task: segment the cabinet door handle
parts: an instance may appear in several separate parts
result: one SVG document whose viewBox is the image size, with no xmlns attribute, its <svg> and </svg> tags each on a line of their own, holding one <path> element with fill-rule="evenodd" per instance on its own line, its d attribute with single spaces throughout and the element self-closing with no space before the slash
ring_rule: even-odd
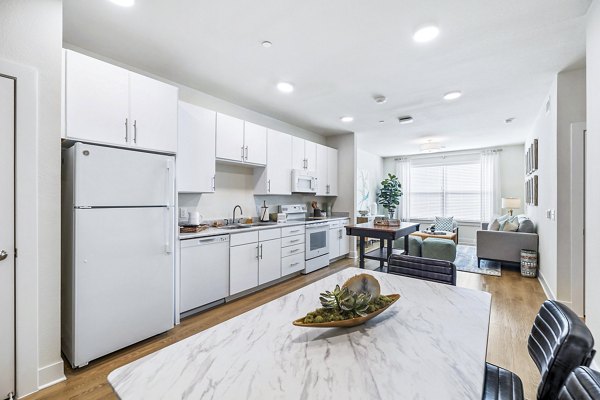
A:
<svg viewBox="0 0 600 400">
<path fill-rule="evenodd" d="M 295 262 L 295 263 L 290 264 L 290 267 L 295 267 L 293 266 L 299 265 L 299 262 Z"/>
<path fill-rule="evenodd" d="M 241 160 L 244 161 L 244 154 L 245 156 L 244 151 L 244 146 L 241 146 Z"/>
<path fill-rule="evenodd" d="M 245 159 L 247 162 L 248 158 L 248 146 L 246 146 L 245 149 Z"/>
<path fill-rule="evenodd" d="M 128 118 L 126 118 L 125 121 L 125 143 L 129 142 L 128 141 Z"/>
<path fill-rule="evenodd" d="M 256 254 L 256 259 L 259 259 L 260 253 L 259 246 L 256 246 L 257 253 Z"/>
<path fill-rule="evenodd" d="M 212 190 L 215 191 L 216 189 L 216 176 L 215 174 L 212 178 Z"/>
<path fill-rule="evenodd" d="M 290 244 L 291 243 L 299 242 L 300 240 L 301 239 L 296 239 L 294 240 L 290 240 Z"/>
<path fill-rule="evenodd" d="M 137 144 L 137 120 L 134 120 L 133 126 L 134 130 L 134 134 L 133 139 L 134 143 Z"/>
<path fill-rule="evenodd" d="M 290 250 L 290 253 L 294 253 L 299 251 L 301 249 L 294 249 Z"/>
<path fill-rule="evenodd" d="M 263 244 L 260 244 L 260 258 L 262 261 L 263 257 Z"/>
<path fill-rule="evenodd" d="M 341 239 L 342 239 L 342 231 L 340 228 L 338 232 L 339 234 L 338 238 Z"/>
<path fill-rule="evenodd" d="M 268 188 L 267 190 L 270 194 L 271 190 L 271 180 L 268 180 Z"/>
</svg>

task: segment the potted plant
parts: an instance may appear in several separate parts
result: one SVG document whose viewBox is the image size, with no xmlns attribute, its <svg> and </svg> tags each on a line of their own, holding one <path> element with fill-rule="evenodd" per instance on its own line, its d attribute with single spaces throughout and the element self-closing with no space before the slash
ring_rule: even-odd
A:
<svg viewBox="0 0 600 400">
<path fill-rule="evenodd" d="M 400 198 L 403 194 L 400 182 L 399 182 L 397 177 L 393 174 L 388 174 L 388 177 L 381 182 L 381 188 L 378 192 L 378 198 L 377 202 L 385 208 L 386 208 L 389 214 L 390 219 L 393 219 L 396 209 L 400 202 Z"/>
</svg>

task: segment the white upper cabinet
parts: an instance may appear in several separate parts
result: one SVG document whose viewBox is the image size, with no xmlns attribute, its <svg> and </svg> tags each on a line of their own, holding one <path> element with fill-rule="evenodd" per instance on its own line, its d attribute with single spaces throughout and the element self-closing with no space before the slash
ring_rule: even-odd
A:
<svg viewBox="0 0 600 400">
<path fill-rule="evenodd" d="M 287 195 L 291 194 L 292 147 L 292 136 L 275 130 L 268 129 L 267 138 L 267 166 L 263 169 L 255 169 L 255 194 L 266 194 Z"/>
<path fill-rule="evenodd" d="M 317 196 L 337 196 L 338 190 L 338 150 L 317 144 L 316 170 L 317 182 Z"/>
<path fill-rule="evenodd" d="M 244 121 L 240 119 L 223 114 L 217 112 L 216 125 L 216 157 L 220 159 L 234 161 L 243 162 L 245 157 L 244 146 Z"/>
<path fill-rule="evenodd" d="M 293 137 L 293 152 L 292 159 L 293 169 L 297 169 L 309 171 L 316 171 L 317 148 L 317 144 L 297 137 Z"/>
<path fill-rule="evenodd" d="M 183 102 L 179 102 L 179 124 L 177 158 L 177 191 L 193 193 L 214 192 L 215 188 L 215 138 L 216 112 Z"/>
<path fill-rule="evenodd" d="M 177 151 L 177 110 L 178 88 L 90 57 L 66 49 L 65 53 L 64 78 L 65 89 L 64 100 L 65 138 L 126 147 L 136 147 L 151 150 L 173 153 Z"/>
<path fill-rule="evenodd" d="M 327 173 L 328 178 L 327 181 L 328 186 L 327 189 L 327 195 L 332 196 L 338 196 L 338 150 L 331 148 L 327 148 L 327 158 L 328 162 Z"/>
<path fill-rule="evenodd" d="M 131 142 L 134 146 L 145 149 L 158 150 L 173 152 L 177 152 L 177 126 L 178 88 L 139 74 L 130 72 L 129 76 L 130 92 L 130 116 L 132 129 Z"/>
<path fill-rule="evenodd" d="M 309 171 L 316 171 L 317 165 L 317 143 L 312 142 L 305 140 L 305 147 L 306 169 Z"/>
<path fill-rule="evenodd" d="M 316 168 L 317 185 L 317 189 L 316 196 L 323 196 L 327 195 L 328 181 L 328 147 L 318 144 L 317 145 Z"/>
<path fill-rule="evenodd" d="M 115 66 L 72 51 L 65 51 L 65 130 L 66 137 L 88 141 L 111 144 L 127 145 L 130 139 L 128 122 L 129 94 L 128 84 L 129 74 L 127 70 Z"/>
<path fill-rule="evenodd" d="M 217 113 L 216 138 L 216 155 L 217 159 L 241 163 L 247 163 L 261 165 L 265 165 L 267 160 L 266 148 L 267 146 L 267 131 L 264 127 L 244 121 L 240 119 L 223 114 Z"/>
<path fill-rule="evenodd" d="M 245 121 L 244 124 L 244 146 L 245 156 L 244 161 L 248 163 L 264 165 L 267 163 L 267 129 L 262 126 Z"/>
<path fill-rule="evenodd" d="M 305 170 L 307 166 L 306 167 L 305 148 L 305 140 L 294 136 L 292 139 L 292 168 L 294 169 Z"/>
</svg>

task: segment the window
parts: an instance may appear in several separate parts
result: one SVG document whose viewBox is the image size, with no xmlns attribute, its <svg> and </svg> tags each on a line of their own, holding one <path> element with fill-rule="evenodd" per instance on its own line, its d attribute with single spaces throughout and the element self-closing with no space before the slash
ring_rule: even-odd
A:
<svg viewBox="0 0 600 400">
<path fill-rule="evenodd" d="M 481 164 L 479 158 L 470 160 L 452 161 L 437 164 L 411 163 L 410 170 L 410 203 L 409 215 L 411 219 L 431 220 L 438 216 L 453 216 L 456 220 L 477 222 L 481 221 Z"/>
</svg>

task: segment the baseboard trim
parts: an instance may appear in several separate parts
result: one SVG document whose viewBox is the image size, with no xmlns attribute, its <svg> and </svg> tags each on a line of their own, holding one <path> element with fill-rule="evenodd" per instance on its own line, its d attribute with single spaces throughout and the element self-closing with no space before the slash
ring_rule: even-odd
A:
<svg viewBox="0 0 600 400">
<path fill-rule="evenodd" d="M 467 240 L 460 239 L 458 243 L 460 245 L 465 245 L 474 246 L 476 245 L 476 241 L 475 239 Z"/>
<path fill-rule="evenodd" d="M 66 380 L 64 373 L 64 364 L 62 360 L 60 361 L 43 367 L 38 369 L 38 390 L 40 390 L 53 385 L 62 381 Z"/>
<path fill-rule="evenodd" d="M 539 272 L 538 275 L 538 279 L 547 298 L 551 300 L 556 300 L 556 297 L 552 291 L 547 284 L 541 272 Z"/>
</svg>

